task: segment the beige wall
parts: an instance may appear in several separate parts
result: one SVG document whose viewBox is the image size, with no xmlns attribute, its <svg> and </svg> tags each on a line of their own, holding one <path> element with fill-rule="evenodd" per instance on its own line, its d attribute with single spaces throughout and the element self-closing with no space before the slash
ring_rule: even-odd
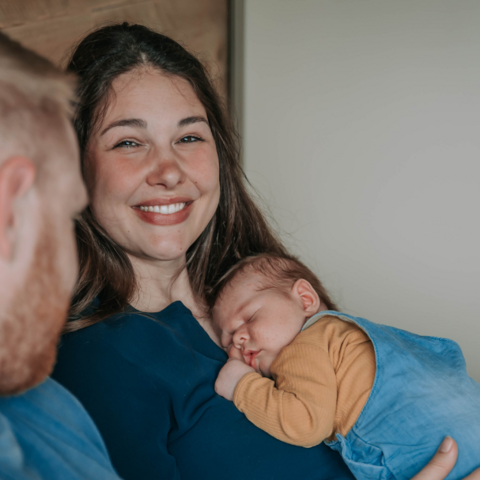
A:
<svg viewBox="0 0 480 480">
<path fill-rule="evenodd" d="M 244 159 L 248 176 L 262 193 L 289 244 L 318 273 L 345 311 L 422 334 L 454 338 L 464 350 L 470 374 L 480 381 L 480 69 L 480 2 L 473 0 L 245 0 Z"/>
</svg>

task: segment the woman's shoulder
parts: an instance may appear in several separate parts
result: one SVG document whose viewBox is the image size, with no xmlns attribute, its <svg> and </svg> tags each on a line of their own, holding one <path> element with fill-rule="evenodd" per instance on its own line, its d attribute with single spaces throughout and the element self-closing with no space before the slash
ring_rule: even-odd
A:
<svg viewBox="0 0 480 480">
<path fill-rule="evenodd" d="M 150 335 L 161 332 L 163 337 L 166 331 L 175 331 L 179 325 L 183 331 L 188 331 L 195 327 L 195 320 L 190 311 L 181 302 L 177 301 L 172 303 L 162 310 L 158 312 L 143 312 L 136 309 L 131 306 L 127 306 L 123 311 L 114 314 L 104 319 L 93 324 L 66 334 L 63 338 L 72 339 L 79 337 L 85 339 L 90 337 L 97 338 L 105 332 L 114 337 Z M 88 318 L 96 312 L 96 306 L 94 301 L 76 320 Z"/>
<path fill-rule="evenodd" d="M 203 384 L 213 383 L 216 373 L 226 360 L 226 353 L 213 343 L 188 309 L 176 301 L 161 312 L 145 313 L 132 309 L 110 317 L 101 322 L 63 336 L 59 348 L 56 365 L 52 376 L 79 398 L 89 410 L 95 409 L 101 398 L 103 402 L 119 402 L 117 397 L 133 395 L 135 402 L 158 405 L 163 400 L 170 402 L 170 398 L 184 398 L 185 390 L 199 388 Z"/>
<path fill-rule="evenodd" d="M 142 312 L 129 306 L 121 312 L 112 315 L 94 324 L 66 334 L 62 337 L 61 346 L 78 344 L 83 345 L 87 343 L 97 343 L 119 345 L 125 343 L 129 345 L 141 340 L 145 348 L 153 341 L 158 347 L 158 343 L 170 342 L 172 337 L 176 335 L 177 325 L 183 325 L 183 333 L 195 328 L 194 322 L 196 322 L 191 313 L 181 302 L 174 302 L 159 312 Z M 90 306 L 81 316 L 85 318 L 95 312 L 94 307 Z"/>
<path fill-rule="evenodd" d="M 105 358 L 105 356 L 120 356 L 122 359 L 138 365 L 145 369 L 155 369 L 160 365 L 164 368 L 173 358 L 177 362 L 185 362 L 190 363 L 197 353 L 219 360 L 226 354 L 214 344 L 189 310 L 181 302 L 177 301 L 169 305 L 163 310 L 159 312 L 142 312 L 130 307 L 121 312 L 95 324 L 67 334 L 62 337 L 59 350 L 59 362 L 67 357 L 76 358 L 87 356 L 91 358 Z"/>
</svg>

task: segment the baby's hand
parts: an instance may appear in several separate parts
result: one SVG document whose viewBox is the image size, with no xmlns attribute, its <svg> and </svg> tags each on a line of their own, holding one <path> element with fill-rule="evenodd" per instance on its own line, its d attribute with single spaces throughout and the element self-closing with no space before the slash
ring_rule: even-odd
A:
<svg viewBox="0 0 480 480">
<path fill-rule="evenodd" d="M 252 367 L 248 366 L 244 361 L 240 351 L 232 346 L 229 351 L 229 359 L 220 371 L 215 384 L 215 389 L 216 393 L 231 401 L 232 401 L 235 389 L 241 378 L 246 374 L 255 371 Z"/>
</svg>

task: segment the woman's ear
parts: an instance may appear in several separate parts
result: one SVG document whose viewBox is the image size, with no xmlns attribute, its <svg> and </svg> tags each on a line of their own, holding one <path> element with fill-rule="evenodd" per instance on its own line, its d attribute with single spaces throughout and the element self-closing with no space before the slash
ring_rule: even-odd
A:
<svg viewBox="0 0 480 480">
<path fill-rule="evenodd" d="M 0 165 L 0 258 L 7 261 L 11 256 L 13 251 L 15 239 L 15 228 L 19 221 L 16 217 L 19 213 L 17 206 L 19 200 L 27 193 L 34 183 L 35 179 L 36 169 L 32 161 L 25 157 L 18 156 L 10 158 Z"/>
<path fill-rule="evenodd" d="M 300 301 L 304 311 L 307 316 L 311 316 L 318 312 L 321 305 L 321 302 L 319 296 L 309 282 L 303 279 L 298 279 L 294 284 L 292 288 L 292 294 Z"/>
</svg>

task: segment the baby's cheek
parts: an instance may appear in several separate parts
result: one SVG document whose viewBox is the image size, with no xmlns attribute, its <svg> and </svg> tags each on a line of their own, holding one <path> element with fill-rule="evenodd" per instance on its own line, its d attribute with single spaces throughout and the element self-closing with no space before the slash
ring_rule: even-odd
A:
<svg viewBox="0 0 480 480">
<path fill-rule="evenodd" d="M 263 329 L 262 336 L 265 342 L 265 344 L 270 346 L 272 351 L 276 351 L 278 352 L 285 346 L 289 343 L 284 332 L 282 331 L 277 331 L 270 329 Z"/>
<path fill-rule="evenodd" d="M 267 359 L 266 357 L 260 366 L 259 365 L 262 375 L 269 378 L 273 377 L 272 376 L 271 371 L 271 367 L 276 357 L 277 356 L 269 356 Z"/>
</svg>

